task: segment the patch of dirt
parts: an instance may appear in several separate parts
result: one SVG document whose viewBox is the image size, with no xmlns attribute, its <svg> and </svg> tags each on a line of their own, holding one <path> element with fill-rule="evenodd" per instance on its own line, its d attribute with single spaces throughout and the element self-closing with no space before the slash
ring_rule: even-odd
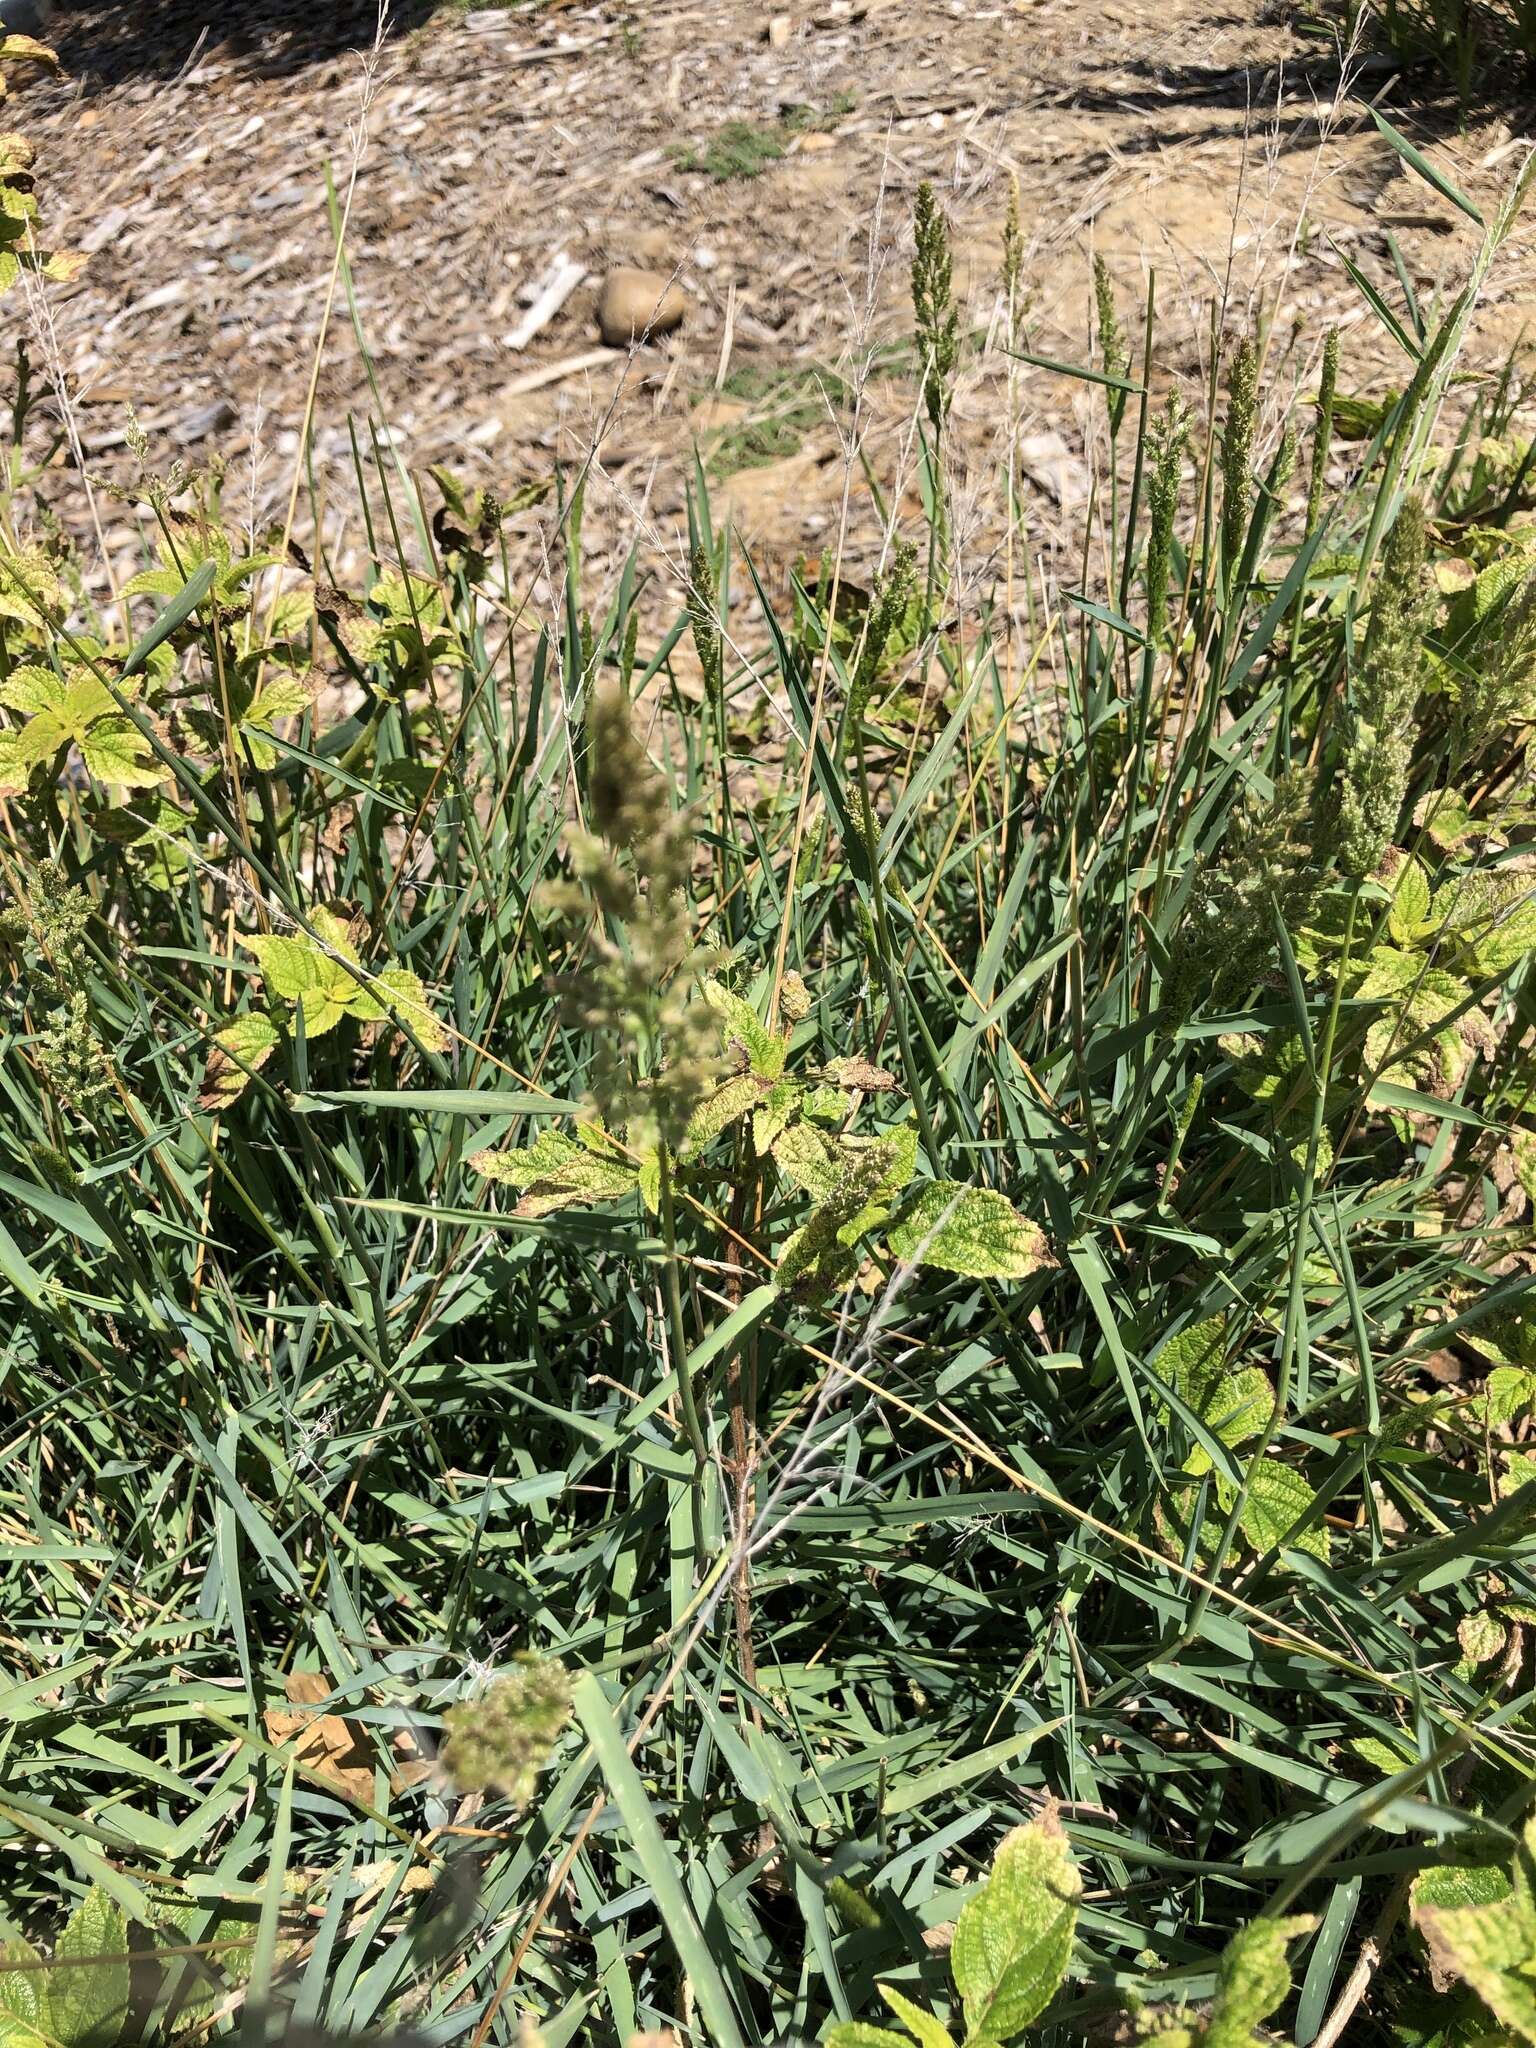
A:
<svg viewBox="0 0 1536 2048">
<path fill-rule="evenodd" d="M 859 426 L 878 472 L 910 476 L 911 380 L 865 359 L 908 333 L 909 222 L 917 182 L 933 179 L 954 227 L 957 286 L 972 330 L 997 333 L 1003 221 L 1015 179 L 1027 247 L 1025 348 L 1053 359 L 1087 359 L 1093 249 L 1108 258 L 1132 339 L 1155 271 L 1159 380 L 1203 375 L 1216 301 L 1230 330 L 1260 313 L 1269 325 L 1268 391 L 1307 387 L 1327 323 L 1344 324 L 1346 389 L 1403 363 L 1344 268 L 1354 261 L 1401 307 L 1397 262 L 1426 301 L 1460 287 L 1476 241 L 1473 225 L 1404 168 L 1354 100 L 1339 104 L 1339 53 L 1252 3 L 1216 10 L 1189 0 L 807 0 L 783 10 L 759 0 L 637 0 L 431 13 L 411 0 L 376 43 L 371 9 L 252 0 L 231 34 L 227 7 L 178 1 L 152 10 L 81 3 L 58 14 L 53 33 L 70 76 L 14 98 L 11 120 L 39 143 L 44 221 L 92 255 L 78 282 L 52 294 L 53 339 L 92 476 L 101 480 L 114 575 L 139 567 L 126 401 L 137 402 L 153 468 L 227 460 L 227 492 L 259 525 L 284 518 L 322 324 L 329 321 L 315 384 L 316 463 L 327 549 L 339 571 L 360 546 L 349 420 L 371 465 L 367 421 L 388 422 L 388 448 L 417 473 L 438 462 L 506 490 L 598 451 L 587 496 L 587 545 L 616 551 L 638 533 L 661 563 L 678 560 L 690 447 L 722 414 L 698 409 L 741 365 L 830 367 L 860 388 Z M 1089 476 L 1091 387 L 988 353 L 961 376 L 951 441 L 984 547 L 988 473 L 1014 433 L 1047 451 L 1031 517 L 1048 546 L 1072 480 Z M 846 422 L 828 413 L 793 454 L 733 477 L 717 496 L 770 561 L 817 548 L 837 519 L 846 477 Z M 677 334 L 632 356 L 600 348 L 593 310 L 604 269 L 622 262 L 677 276 L 690 308 Z M 1480 203 L 1495 203 L 1522 154 L 1509 120 L 1423 119 L 1404 106 L 1396 117 Z M 1504 257 L 1475 335 L 1486 362 L 1536 329 L 1536 234 L 1526 227 Z M 680 165 L 729 119 L 769 132 L 783 152 L 758 177 L 720 182 Z M 546 284 L 574 264 L 583 278 L 524 347 L 508 342 Z M 337 289 L 327 173 L 350 202 L 346 242 L 354 305 Z M 66 469 L 48 495 L 72 526 L 85 518 L 77 474 Z M 1357 84 L 1393 111 L 1398 82 L 1368 65 Z M 873 532 L 872 505 L 855 470 L 854 508 Z"/>
</svg>

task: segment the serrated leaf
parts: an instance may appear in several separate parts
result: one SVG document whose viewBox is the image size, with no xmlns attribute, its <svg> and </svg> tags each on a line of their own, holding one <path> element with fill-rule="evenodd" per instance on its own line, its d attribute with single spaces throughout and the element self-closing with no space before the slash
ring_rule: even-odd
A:
<svg viewBox="0 0 1536 2048">
<path fill-rule="evenodd" d="M 1522 1367 L 1500 1365 L 1489 1371 L 1484 1386 L 1485 1412 L 1489 1428 L 1497 1428 L 1512 1421 L 1517 1414 L 1536 1405 L 1536 1373 Z"/>
<path fill-rule="evenodd" d="M 877 1990 L 891 2010 L 923 2048 L 956 2048 L 953 2039 L 946 2027 L 933 2015 L 917 2005 L 892 1986 L 882 1983 L 877 1985 Z"/>
<path fill-rule="evenodd" d="M 1405 1744 L 1399 1747 L 1379 1737 L 1366 1736 L 1352 1739 L 1348 1745 L 1351 1752 L 1385 1776 L 1393 1776 L 1410 1766 L 1419 1759 Z"/>
<path fill-rule="evenodd" d="M 823 1290 L 847 1278 L 858 1264 L 851 1249 L 865 1230 L 884 1217 L 889 1200 L 904 1185 L 916 1161 L 916 1128 L 904 1127 L 886 1138 L 867 1141 L 844 1141 L 837 1154 L 838 1166 L 834 1184 L 807 1221 L 784 1246 L 774 1278 L 781 1287 L 807 1282 Z"/>
<path fill-rule="evenodd" d="M 787 1128 L 801 1107 L 805 1092 L 799 1083 L 787 1078 L 780 1078 L 759 1101 L 753 1112 L 752 1133 L 754 1151 L 759 1159 L 767 1158 L 780 1134 Z"/>
<path fill-rule="evenodd" d="M 833 2023 L 822 2036 L 824 2048 L 911 2048 L 907 2036 L 888 2029 L 867 2023 L 850 2021 Z"/>
<path fill-rule="evenodd" d="M 1478 939 L 1472 950 L 1474 973 L 1484 977 L 1504 973 L 1536 949 L 1536 900 L 1529 900 L 1520 904 L 1500 918 L 1486 935 Z"/>
<path fill-rule="evenodd" d="M 147 788 L 163 780 L 168 772 L 154 756 L 148 742 L 128 718 L 119 713 L 92 721 L 79 737 L 78 743 L 86 766 L 97 780 L 130 788 Z"/>
<path fill-rule="evenodd" d="M 749 1113 L 761 1098 L 763 1084 L 751 1073 L 731 1076 L 696 1108 L 688 1123 L 684 1143 L 685 1154 L 699 1152 L 723 1131 Z"/>
<path fill-rule="evenodd" d="M 728 1053 L 735 1047 L 754 1075 L 766 1082 L 777 1080 L 783 1072 L 788 1051 L 788 1036 L 769 1031 L 747 1001 L 714 980 L 707 980 L 703 987 L 704 998 L 720 1017 L 724 1043 Z"/>
<path fill-rule="evenodd" d="M 1497 1865 L 1437 1865 L 1422 1871 L 1414 1878 L 1410 1893 L 1411 1909 L 1416 1917 L 1421 1908 L 1459 1909 L 1493 1904 L 1510 1896 L 1512 1885 L 1508 1873 Z"/>
<path fill-rule="evenodd" d="M 1256 1462 L 1238 1523 L 1244 1535 L 1256 1550 L 1263 1551 L 1282 1546 L 1298 1549 L 1327 1562 L 1331 1548 L 1328 1530 L 1321 1522 L 1293 1535 L 1296 1523 L 1307 1513 L 1316 1494 L 1299 1472 L 1268 1456 Z M 1228 1512 L 1236 1491 L 1224 1480 L 1218 1479 L 1216 1490 L 1219 1502 Z"/>
<path fill-rule="evenodd" d="M 1256 2028 L 1282 2004 L 1291 1990 L 1291 1976 L 1287 1953 L 1288 1942 L 1311 1929 L 1315 1922 L 1308 1916 L 1256 1921 L 1243 1929 L 1229 1942 L 1219 1964 L 1217 1993 L 1202 2036 L 1202 2048 L 1253 2048 Z"/>
<path fill-rule="evenodd" d="M 32 2048 L 43 2039 L 47 2016 L 45 2010 L 46 1972 L 36 1967 L 18 1968 L 18 1964 L 37 1965 L 42 1961 L 38 1951 L 24 1940 L 17 1939 L 0 1945 L 0 2040 L 8 2048 Z"/>
<path fill-rule="evenodd" d="M 801 1123 L 792 1123 L 773 1140 L 771 1150 L 774 1161 L 790 1180 L 815 1199 L 824 1200 L 832 1194 L 838 1180 L 838 1166 L 831 1148 L 818 1132 Z"/>
<path fill-rule="evenodd" d="M 1457 1638 L 1462 1650 L 1465 1667 L 1471 1671 L 1495 1658 L 1503 1651 L 1507 1638 L 1507 1629 L 1496 1616 L 1484 1609 L 1462 1617 L 1457 1628 Z"/>
<path fill-rule="evenodd" d="M 1041 1232 L 996 1191 L 950 1182 L 934 1182 L 923 1188 L 888 1234 L 888 1244 L 895 1258 L 975 1278 L 1022 1279 L 1041 1265 L 1043 1240 Z"/>
<path fill-rule="evenodd" d="M 250 1011 L 215 1031 L 197 1107 L 207 1111 L 218 1111 L 228 1107 L 244 1092 L 253 1074 L 264 1065 L 279 1041 L 279 1032 L 273 1020 L 261 1011 Z"/>
<path fill-rule="evenodd" d="M 1414 1884 L 1411 1914 L 1442 1974 L 1465 1980 L 1502 2024 L 1528 2043 L 1536 2043 L 1536 1898 L 1532 1888 L 1533 1858 L 1536 1854 L 1536 1824 L 1529 1824 L 1510 1873 L 1510 1889 L 1502 1898 L 1448 1906 L 1438 1902 L 1443 1881 L 1432 1886 Z"/>
<path fill-rule="evenodd" d="M 530 1147 L 496 1152 L 487 1150 L 470 1156 L 469 1165 L 488 1179 L 513 1185 L 522 1195 L 513 1213 L 533 1219 L 567 1208 L 621 1199 L 635 1191 L 639 1177 L 636 1166 L 613 1152 L 601 1157 L 571 1136 L 552 1128 L 545 1128 Z"/>
<path fill-rule="evenodd" d="M 1186 1328 L 1162 1347 L 1152 1361 L 1158 1373 L 1221 1442 L 1233 1448 L 1261 1433 L 1268 1424 L 1273 1407 L 1273 1388 L 1266 1371 L 1255 1366 L 1232 1369 L 1225 1362 L 1226 1325 L 1223 1318 L 1216 1317 Z M 1197 1476 L 1211 1470 L 1211 1456 L 1199 1442 L 1191 1446 L 1184 1463 L 1187 1471 Z M 1167 1410 L 1161 1411 L 1161 1420 L 1169 1421 Z"/>
<path fill-rule="evenodd" d="M 1392 938 L 1400 944 L 1412 945 L 1433 927 L 1430 916 L 1431 890 L 1428 874 L 1417 859 L 1410 857 L 1404 861 L 1393 882 L 1393 892 L 1388 913 L 1388 928 Z"/>
<path fill-rule="evenodd" d="M 445 1052 L 450 1042 L 449 1035 L 441 1021 L 429 1007 L 423 983 L 415 973 L 403 967 L 394 966 L 383 969 L 374 979 L 372 988 L 382 1006 L 396 1019 L 407 1026 L 423 1048 L 432 1052 Z"/>
<path fill-rule="evenodd" d="M 1043 2013 L 1066 1976 L 1082 1884 L 1064 1832 L 1053 1810 L 1040 1819 L 1010 1832 L 1000 1844 L 987 1883 L 960 1911 L 950 1956 L 954 1980 L 962 1999 L 970 2043 L 1007 2041 Z"/>
<path fill-rule="evenodd" d="M 112 2048 L 124 2028 L 129 2004 L 129 1957 L 124 1912 L 104 1893 L 94 1886 L 69 1918 L 55 1946 L 55 1961 L 70 1966 L 50 1972 L 46 2003 L 48 2030 L 66 2048 Z"/>
<path fill-rule="evenodd" d="M 255 956 L 268 994 L 296 1004 L 304 995 L 316 993 L 320 985 L 324 958 L 307 938 L 282 935 L 254 935 L 242 937 L 241 943 Z"/>
</svg>

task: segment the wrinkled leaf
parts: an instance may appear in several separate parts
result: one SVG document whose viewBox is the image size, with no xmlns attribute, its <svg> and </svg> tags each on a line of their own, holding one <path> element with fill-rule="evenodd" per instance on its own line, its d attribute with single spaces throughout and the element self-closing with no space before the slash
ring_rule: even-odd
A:
<svg viewBox="0 0 1536 2048">
<path fill-rule="evenodd" d="M 961 1994 L 970 2042 L 1006 2042 L 1041 2014 L 1064 1981 L 1075 1931 L 1081 1882 L 1065 1833 L 1052 1809 L 1041 1818 L 1004 1836 L 985 1886 L 961 1908 L 950 1958 L 955 1984 Z"/>
<path fill-rule="evenodd" d="M 948 1182 L 934 1182 L 923 1189 L 889 1233 L 889 1247 L 896 1258 L 972 1277 L 1018 1280 L 1025 1277 L 1041 1265 L 1043 1239 L 1037 1227 L 1022 1217 L 999 1192 Z"/>
</svg>

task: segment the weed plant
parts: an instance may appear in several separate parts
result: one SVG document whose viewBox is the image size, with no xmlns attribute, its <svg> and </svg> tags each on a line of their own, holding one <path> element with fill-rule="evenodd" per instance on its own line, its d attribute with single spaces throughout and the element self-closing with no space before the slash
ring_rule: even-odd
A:
<svg viewBox="0 0 1536 2048">
<path fill-rule="evenodd" d="M 1153 403 L 1158 343 L 1099 277 L 1099 346 L 1082 372 L 1116 452 L 1114 507 L 1074 589 L 1020 627 L 999 587 L 962 603 L 944 452 L 964 358 L 941 206 L 920 202 L 910 413 L 927 521 L 903 512 L 863 589 L 836 541 L 778 602 L 693 480 L 686 605 L 658 620 L 638 555 L 601 590 L 585 573 L 582 473 L 548 479 L 556 615 L 526 631 L 500 500 L 359 459 L 372 567 L 351 590 L 282 532 L 245 533 L 215 471 L 143 477 L 144 569 L 99 607 L 67 547 L 33 516 L 22 392 L 0 555 L 0 1266 L 2 2034 L 8 2048 L 394 2033 L 430 2043 L 696 2041 L 972 2042 L 1359 2043 L 1531 2040 L 1536 1450 L 1533 791 L 1536 611 L 1529 412 L 1512 375 L 1446 397 L 1471 309 L 1524 194 L 1521 179 L 1457 298 L 1391 325 L 1410 355 L 1367 440 L 1333 439 L 1350 353 L 1329 340 L 1315 408 L 1262 419 L 1266 336 L 1232 332 L 1205 401 Z M 1014 213 L 1007 328 L 1025 292 Z"/>
</svg>

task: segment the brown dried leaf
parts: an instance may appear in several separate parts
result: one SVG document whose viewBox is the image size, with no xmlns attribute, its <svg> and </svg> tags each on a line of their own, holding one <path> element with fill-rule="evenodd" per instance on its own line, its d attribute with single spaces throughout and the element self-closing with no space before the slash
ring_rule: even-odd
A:
<svg viewBox="0 0 1536 2048">
<path fill-rule="evenodd" d="M 337 1714 L 315 1712 L 317 1705 L 329 1697 L 334 1688 L 322 1673 L 301 1671 L 288 1674 L 284 1689 L 290 1708 L 267 1708 L 263 1717 L 267 1739 L 279 1749 L 291 1744 L 299 1761 L 355 1803 L 372 1805 L 374 1786 L 373 1751 L 362 1729 Z"/>
</svg>

